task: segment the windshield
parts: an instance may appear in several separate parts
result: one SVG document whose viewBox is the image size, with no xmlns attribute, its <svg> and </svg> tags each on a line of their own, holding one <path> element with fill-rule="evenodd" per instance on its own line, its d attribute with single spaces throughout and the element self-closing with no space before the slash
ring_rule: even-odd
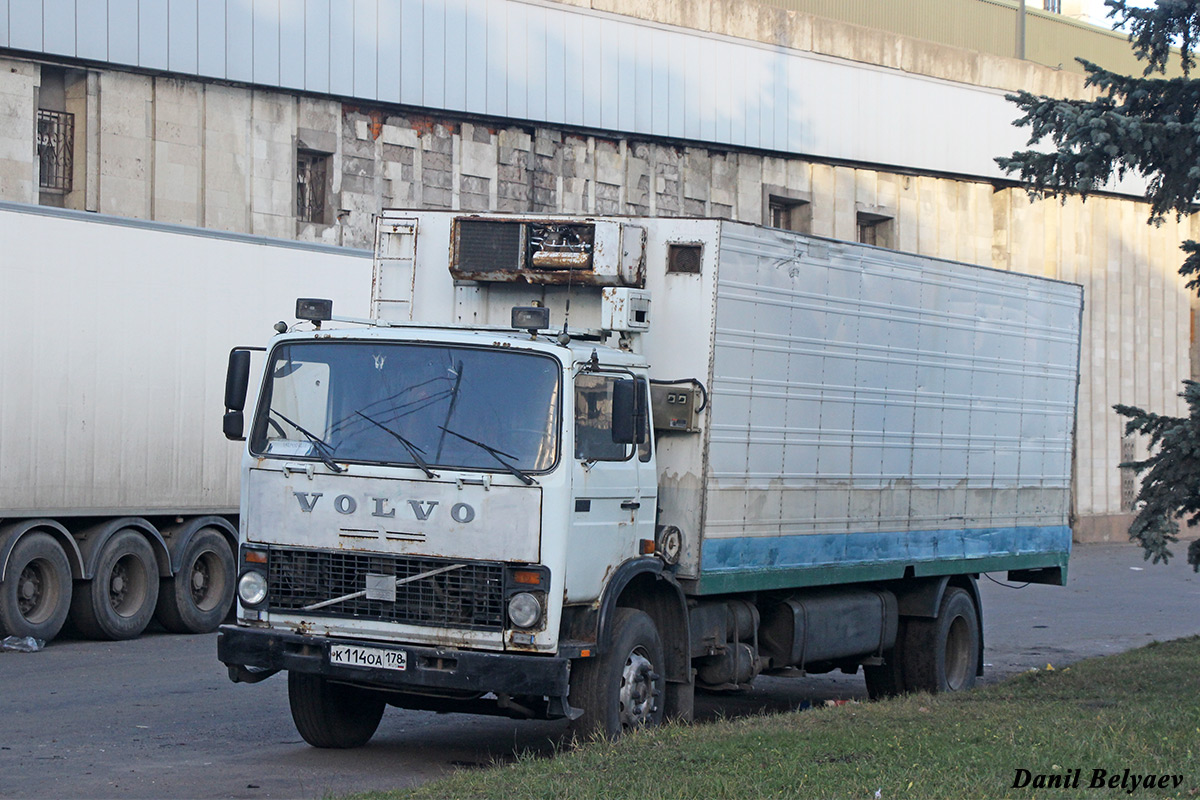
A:
<svg viewBox="0 0 1200 800">
<path fill-rule="evenodd" d="M 553 358 L 527 352 L 422 344 L 329 341 L 282 344 L 274 350 L 250 440 L 251 453 L 270 457 L 318 459 L 332 465 L 335 461 L 414 465 L 428 474 L 437 467 L 492 471 L 538 472 L 552 469 L 557 459 L 560 398 L 560 366 Z"/>
</svg>

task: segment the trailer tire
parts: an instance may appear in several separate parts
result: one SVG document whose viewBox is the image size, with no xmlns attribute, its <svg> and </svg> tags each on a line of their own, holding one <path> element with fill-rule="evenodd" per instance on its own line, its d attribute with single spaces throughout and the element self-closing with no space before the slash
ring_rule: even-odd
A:
<svg viewBox="0 0 1200 800">
<path fill-rule="evenodd" d="M 903 670 L 904 654 L 904 639 L 908 622 L 901 619 L 893 647 L 883 653 L 884 664 L 880 665 L 865 665 L 863 669 L 868 695 L 871 700 L 880 700 L 903 695 L 908 689 L 905 683 Z"/>
<path fill-rule="evenodd" d="M 583 710 L 582 716 L 572 722 L 571 730 L 580 740 L 595 736 L 614 739 L 635 729 L 661 725 L 664 716 L 665 668 L 664 648 L 654 620 L 643 611 L 623 607 L 615 609 L 611 630 L 610 643 L 597 657 L 573 661 L 571 670 L 569 702 L 572 706 Z"/>
<path fill-rule="evenodd" d="M 946 587 L 936 619 L 912 618 L 907 620 L 901 661 L 906 689 L 912 691 L 942 692 L 967 690 L 975 685 L 978 665 L 980 633 L 979 618 L 971 596 L 960 587 Z"/>
<path fill-rule="evenodd" d="M 179 570 L 172 578 L 161 581 L 155 617 L 167 630 L 178 633 L 207 633 L 215 630 L 226 617 L 233 603 L 235 564 L 232 551 L 224 535 L 210 527 L 195 532 L 184 550 Z"/>
<path fill-rule="evenodd" d="M 52 535 L 42 532 L 33 532 L 22 537 L 12 550 L 6 571 L 7 577 L 0 585 L 0 636 L 29 636 L 47 641 L 52 640 L 60 631 L 67 617 L 71 602 L 72 582 L 70 567 L 65 551 Z"/>
<path fill-rule="evenodd" d="M 384 695 L 367 689 L 331 682 L 320 676 L 288 671 L 288 695 L 292 717 L 297 729 L 305 741 L 313 747 L 343 749 L 360 747 L 368 742 L 378 728 L 386 703 Z"/>
<path fill-rule="evenodd" d="M 135 638 L 143 632 L 154 614 L 159 590 L 158 567 L 152 547 L 145 537 L 136 530 L 127 528 L 116 532 L 103 546 L 98 559 L 94 577 L 78 586 L 71 603 L 71 620 L 76 629 L 88 638 L 118 640 Z"/>
</svg>

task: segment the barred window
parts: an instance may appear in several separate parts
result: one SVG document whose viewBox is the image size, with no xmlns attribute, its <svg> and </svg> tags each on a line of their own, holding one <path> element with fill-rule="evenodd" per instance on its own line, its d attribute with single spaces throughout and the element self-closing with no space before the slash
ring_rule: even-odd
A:
<svg viewBox="0 0 1200 800">
<path fill-rule="evenodd" d="M 299 150 L 297 157 L 297 205 L 296 216 L 299 221 L 323 224 L 326 220 L 326 195 L 329 155 L 315 151 Z"/>
<path fill-rule="evenodd" d="M 1120 472 L 1120 498 L 1121 510 L 1126 512 L 1133 511 L 1136 497 L 1136 483 L 1134 470 L 1129 467 L 1121 467 Z M 1120 463 L 1126 463 L 1134 461 L 1136 457 L 1135 442 L 1133 438 L 1126 436 L 1121 439 Z"/>
<path fill-rule="evenodd" d="M 41 189 L 64 193 L 72 192 L 74 115 L 66 112 L 39 109 L 37 119 L 37 151 L 39 162 L 39 185 Z"/>
</svg>

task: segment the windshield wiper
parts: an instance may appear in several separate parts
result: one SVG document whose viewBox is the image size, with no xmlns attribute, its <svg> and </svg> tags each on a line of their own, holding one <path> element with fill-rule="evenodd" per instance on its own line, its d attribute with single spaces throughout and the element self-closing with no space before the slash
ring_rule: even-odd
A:
<svg viewBox="0 0 1200 800">
<path fill-rule="evenodd" d="M 277 416 L 307 438 L 314 446 L 322 462 L 337 474 L 345 470 L 335 463 L 332 458 L 333 448 L 326 442 L 273 408 L 269 408 L 269 412 Z"/>
<path fill-rule="evenodd" d="M 486 451 L 511 473 L 528 485 L 532 485 L 536 483 L 534 479 L 509 462 L 504 460 L 504 457 L 511 458 L 517 458 L 512 455 L 496 449 L 484 443 L 468 437 L 442 426 L 438 426 L 441 430 L 467 442 L 475 445 Z"/>
<path fill-rule="evenodd" d="M 432 479 L 439 477 L 429 467 L 425 461 L 419 454 L 420 448 L 396 431 L 388 427 L 360 411 L 354 412 L 364 419 L 380 428 L 394 437 L 408 452 L 418 467 L 425 473 L 427 477 Z"/>
</svg>

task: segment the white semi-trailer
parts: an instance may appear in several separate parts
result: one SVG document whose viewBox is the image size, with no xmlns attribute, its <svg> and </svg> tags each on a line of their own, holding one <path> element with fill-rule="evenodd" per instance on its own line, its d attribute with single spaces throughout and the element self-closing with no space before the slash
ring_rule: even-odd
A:
<svg viewBox="0 0 1200 800">
<path fill-rule="evenodd" d="M 232 353 L 225 434 L 248 439 L 243 461 L 237 623 L 220 628 L 217 651 L 235 681 L 254 682 L 286 669 L 293 718 L 304 739 L 316 746 L 349 747 L 369 740 L 386 705 L 572 720 L 607 735 L 691 713 L 694 688 L 742 688 L 760 673 L 864 669 L 870 694 L 967 689 L 983 669 L 979 573 L 998 571 L 1025 581 L 1064 582 L 1071 540 L 1071 481 L 1082 293 L 1077 285 L 720 220 L 510 216 L 387 210 L 379 220 L 371 318 L 354 325 L 321 299 L 298 301 L 297 316 L 313 323 L 273 339 L 253 413 L 246 419 L 247 356 Z"/>
<path fill-rule="evenodd" d="M 297 284 L 339 299 L 339 305 L 368 312 L 371 259 L 365 252 L 6 203 L 0 205 L 0 295 L 4 302 L 4 333 L 0 337 L 0 634 L 52 639 L 69 617 L 82 634 L 115 639 L 137 636 L 154 615 L 169 629 L 196 632 L 215 629 L 232 607 L 239 460 L 220 433 L 220 401 L 228 353 L 235 344 L 260 338 L 290 312 Z"/>
</svg>

